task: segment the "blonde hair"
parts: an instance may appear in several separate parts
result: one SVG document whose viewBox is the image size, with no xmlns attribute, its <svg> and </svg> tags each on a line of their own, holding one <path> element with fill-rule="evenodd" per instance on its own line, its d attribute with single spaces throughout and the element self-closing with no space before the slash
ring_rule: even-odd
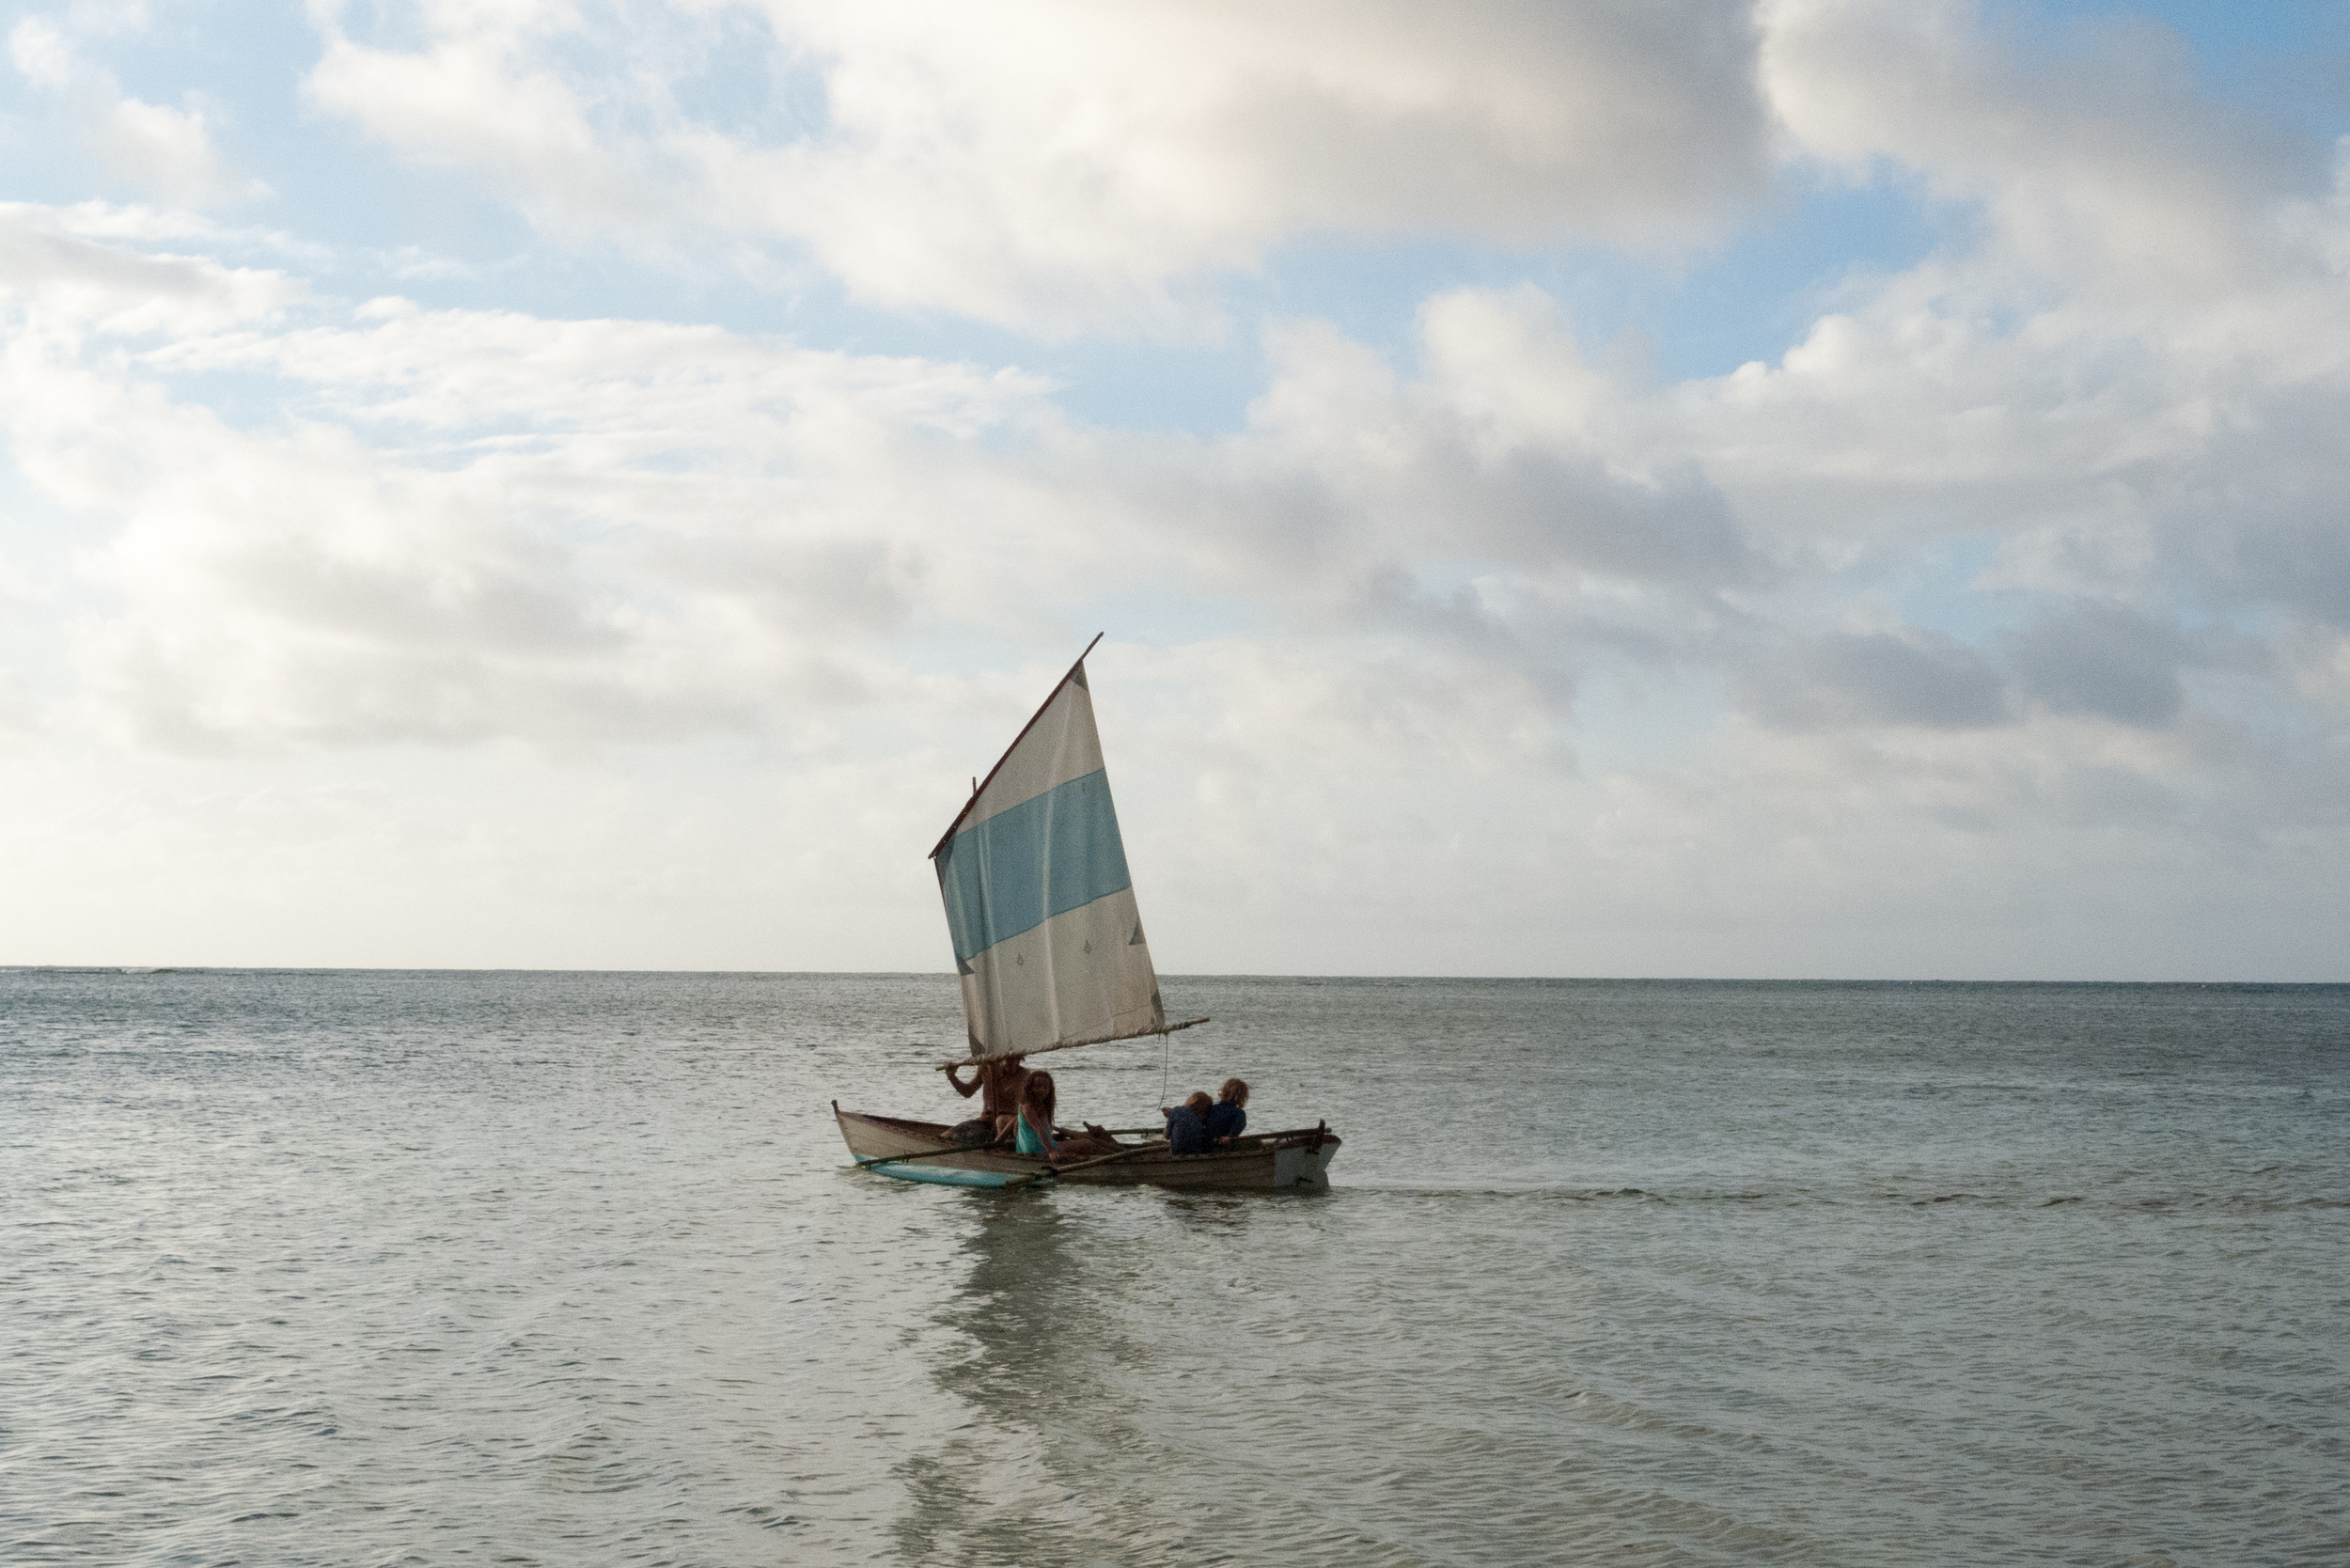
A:
<svg viewBox="0 0 2350 1568">
<path fill-rule="evenodd" d="M 1246 1107 L 1249 1095 L 1249 1087 L 1245 1080 L 1234 1077 L 1225 1080 L 1218 1092 L 1219 1100 Z"/>
</svg>

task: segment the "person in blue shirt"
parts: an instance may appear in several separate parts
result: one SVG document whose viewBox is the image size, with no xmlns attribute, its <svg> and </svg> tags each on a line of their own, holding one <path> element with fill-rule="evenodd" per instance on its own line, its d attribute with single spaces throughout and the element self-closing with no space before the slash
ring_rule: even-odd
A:
<svg viewBox="0 0 2350 1568">
<path fill-rule="evenodd" d="M 1220 1088 L 1216 1103 L 1206 1111 L 1203 1118 L 1205 1136 L 1212 1146 L 1228 1146 L 1244 1132 L 1246 1121 L 1245 1108 L 1250 1091 L 1246 1082 L 1235 1077 L 1227 1079 Z"/>
<path fill-rule="evenodd" d="M 1212 1104 L 1205 1091 L 1195 1091 L 1180 1105 L 1162 1108 L 1167 1120 L 1168 1152 L 1179 1155 L 1200 1154 L 1210 1152 L 1204 1118 Z"/>
</svg>

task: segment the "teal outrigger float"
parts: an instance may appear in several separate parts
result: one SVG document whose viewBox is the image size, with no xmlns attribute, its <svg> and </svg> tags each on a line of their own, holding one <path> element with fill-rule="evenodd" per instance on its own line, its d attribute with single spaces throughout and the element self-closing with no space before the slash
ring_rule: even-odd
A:
<svg viewBox="0 0 2350 1568">
<path fill-rule="evenodd" d="M 1090 643 L 961 809 L 932 852 L 961 981 L 971 1064 L 1167 1034 L 1209 1021 L 1167 1022 L 1137 908 L 1104 763 L 1085 666 Z M 1325 1126 L 1245 1137 L 1211 1153 L 1173 1155 L 1161 1133 L 1089 1158 L 1057 1164 L 1001 1146 L 969 1147 L 947 1124 L 844 1111 L 834 1103 L 837 1122 L 858 1165 L 899 1179 L 969 1186 L 1021 1187 L 1042 1182 L 1219 1190 L 1324 1188 L 1340 1139 Z"/>
</svg>

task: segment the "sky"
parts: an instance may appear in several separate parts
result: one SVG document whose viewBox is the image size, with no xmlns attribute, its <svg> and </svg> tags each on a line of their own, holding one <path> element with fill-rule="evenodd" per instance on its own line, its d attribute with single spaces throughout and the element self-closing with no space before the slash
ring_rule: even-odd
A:
<svg viewBox="0 0 2350 1568">
<path fill-rule="evenodd" d="M 560 0 L 71 0 L 0 11 L 0 964 L 946 970 L 950 955 L 927 850 L 1084 644 L 1138 900 L 1165 972 L 2350 981 L 2350 11 L 2337 5 L 1610 0 L 1322 5 Z"/>
</svg>

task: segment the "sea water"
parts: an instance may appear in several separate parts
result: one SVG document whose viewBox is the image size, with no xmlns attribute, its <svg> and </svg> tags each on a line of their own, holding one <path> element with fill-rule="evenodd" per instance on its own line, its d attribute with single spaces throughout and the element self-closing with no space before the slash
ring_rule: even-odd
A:
<svg viewBox="0 0 2350 1568">
<path fill-rule="evenodd" d="M 1167 979 L 1169 1008 L 1215 1019 L 1187 1035 L 1053 1056 L 1064 1116 L 1140 1126 L 1167 1096 L 1245 1075 L 1254 1129 L 1328 1123 L 1345 1137 L 1326 1195 L 1199 1195 L 1098 1187 L 1008 1194 L 914 1184 L 850 1169 L 828 1105 L 951 1121 L 966 1110 L 933 1069 L 963 1035 L 948 977 L 0 971 L 0 1559 L 11 1563 L 703 1564 L 2343 1563 L 2350 1540 L 2350 990 L 2326 988 Z"/>
</svg>

